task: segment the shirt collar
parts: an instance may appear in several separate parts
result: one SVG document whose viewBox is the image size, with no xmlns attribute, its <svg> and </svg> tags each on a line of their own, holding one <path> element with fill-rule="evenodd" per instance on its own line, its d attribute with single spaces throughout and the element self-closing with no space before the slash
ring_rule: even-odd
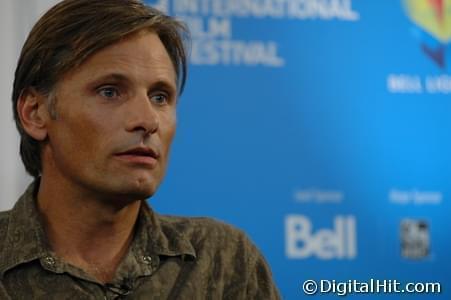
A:
<svg viewBox="0 0 451 300">
<path fill-rule="evenodd" d="M 31 183 L 9 213 L 8 227 L 4 241 L 4 247 L 0 252 L 0 280 L 6 271 L 15 267 L 15 266 L 48 256 L 51 251 L 46 238 L 44 229 L 37 206 L 36 197 L 40 181 L 39 179 Z M 137 222 L 136 232 L 131 247 L 135 255 L 179 256 L 184 260 L 193 260 L 197 257 L 194 248 L 187 236 L 177 229 L 177 224 L 167 222 L 167 217 L 162 217 L 157 214 L 144 202 Z"/>
<path fill-rule="evenodd" d="M 161 216 L 156 213 L 149 207 L 147 203 L 143 203 L 138 220 L 137 229 L 133 246 L 139 249 L 146 249 L 147 253 L 152 254 L 156 254 L 162 256 L 180 256 L 185 260 L 192 260 L 196 258 L 196 253 L 191 242 L 183 232 L 177 228 L 177 223 L 166 222 L 168 217 Z"/>
</svg>

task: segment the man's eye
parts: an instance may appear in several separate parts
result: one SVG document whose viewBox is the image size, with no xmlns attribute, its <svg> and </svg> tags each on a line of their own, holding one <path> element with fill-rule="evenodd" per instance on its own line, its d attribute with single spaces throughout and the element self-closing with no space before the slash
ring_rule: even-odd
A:
<svg viewBox="0 0 451 300">
<path fill-rule="evenodd" d="M 119 96 L 119 92 L 117 88 L 111 87 L 106 87 L 99 89 L 98 92 L 102 97 L 109 98 L 115 98 Z"/>
<path fill-rule="evenodd" d="M 158 94 L 151 96 L 151 98 L 150 98 L 152 102 L 159 105 L 163 105 L 168 103 L 168 97 L 164 94 Z"/>
</svg>

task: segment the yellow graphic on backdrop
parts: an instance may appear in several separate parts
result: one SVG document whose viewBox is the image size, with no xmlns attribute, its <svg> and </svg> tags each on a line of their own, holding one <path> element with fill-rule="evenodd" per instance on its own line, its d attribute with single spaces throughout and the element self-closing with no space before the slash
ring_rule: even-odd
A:
<svg viewBox="0 0 451 300">
<path fill-rule="evenodd" d="M 422 28 L 443 43 L 447 43 L 451 38 L 451 0 L 404 0 L 405 6 L 409 16 L 413 22 Z"/>
</svg>

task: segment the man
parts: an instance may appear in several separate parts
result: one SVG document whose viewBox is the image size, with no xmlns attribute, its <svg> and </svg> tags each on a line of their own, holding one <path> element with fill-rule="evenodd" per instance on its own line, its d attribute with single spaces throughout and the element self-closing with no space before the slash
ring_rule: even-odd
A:
<svg viewBox="0 0 451 300">
<path fill-rule="evenodd" d="M 177 98 L 183 90 L 186 74 L 186 56 L 183 42 L 187 32 L 181 23 L 135 0 L 64 0 L 48 11 L 33 28 L 23 48 L 15 75 L 13 98 L 15 120 L 21 136 L 21 156 L 27 171 L 36 178 L 11 211 L 0 213 L 0 299 L 279 299 L 268 267 L 263 258 L 243 233 L 227 225 L 205 218 L 188 218 L 159 216 L 148 207 L 145 200 L 154 194 L 164 175 L 170 146 L 175 131 Z"/>
</svg>

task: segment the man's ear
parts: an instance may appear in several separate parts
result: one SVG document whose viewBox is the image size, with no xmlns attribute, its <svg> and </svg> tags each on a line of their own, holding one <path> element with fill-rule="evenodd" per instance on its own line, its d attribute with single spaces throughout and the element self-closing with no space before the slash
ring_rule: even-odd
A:
<svg viewBox="0 0 451 300">
<path fill-rule="evenodd" d="M 44 141 L 47 137 L 47 123 L 50 118 L 47 107 L 46 102 L 48 98 L 37 91 L 33 88 L 28 88 L 23 90 L 18 100 L 16 109 L 22 125 L 25 131 L 33 138 L 38 141 Z"/>
</svg>

